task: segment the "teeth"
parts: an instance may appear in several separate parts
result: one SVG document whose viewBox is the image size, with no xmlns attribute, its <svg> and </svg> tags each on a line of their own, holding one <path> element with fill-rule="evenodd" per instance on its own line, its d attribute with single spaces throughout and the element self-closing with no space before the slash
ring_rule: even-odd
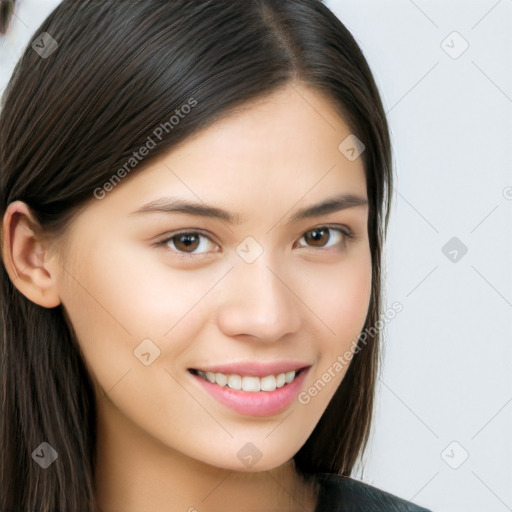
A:
<svg viewBox="0 0 512 512">
<path fill-rule="evenodd" d="M 272 375 L 271 375 L 261 378 L 260 387 L 261 391 L 274 391 L 276 388 L 276 377 Z"/>
<path fill-rule="evenodd" d="M 260 391 L 260 378 L 251 376 L 246 376 L 242 378 L 242 390 L 245 391 L 256 392 Z"/>
<path fill-rule="evenodd" d="M 235 390 L 242 390 L 248 392 L 272 391 L 292 382 L 296 375 L 296 371 L 290 371 L 285 373 L 281 373 L 277 375 L 269 375 L 261 378 L 253 376 L 228 375 L 218 372 L 204 372 L 197 370 L 198 375 L 205 380 L 223 387 L 228 387 Z"/>
<path fill-rule="evenodd" d="M 215 376 L 215 381 L 218 385 L 223 386 L 225 386 L 226 385 L 228 380 L 226 376 L 227 375 L 225 375 L 221 373 L 216 373 Z"/>
<path fill-rule="evenodd" d="M 230 375 L 227 383 L 230 388 L 237 390 L 241 390 L 242 386 L 242 381 L 240 376 L 238 375 Z"/>
<path fill-rule="evenodd" d="M 295 371 L 290 371 L 285 374 L 285 377 L 286 383 L 291 383 L 293 380 L 295 376 Z"/>
</svg>

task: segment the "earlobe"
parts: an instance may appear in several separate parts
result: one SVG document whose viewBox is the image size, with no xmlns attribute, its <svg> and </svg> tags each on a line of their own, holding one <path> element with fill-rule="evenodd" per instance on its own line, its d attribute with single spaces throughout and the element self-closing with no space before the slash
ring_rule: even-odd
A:
<svg viewBox="0 0 512 512">
<path fill-rule="evenodd" d="M 9 204 L 2 221 L 2 258 L 7 272 L 15 287 L 25 296 L 34 303 L 47 308 L 57 307 L 60 303 L 60 298 L 57 292 L 56 269 L 55 262 L 51 256 L 50 242 L 41 235 L 41 231 L 27 204 L 21 201 L 15 201 Z"/>
</svg>

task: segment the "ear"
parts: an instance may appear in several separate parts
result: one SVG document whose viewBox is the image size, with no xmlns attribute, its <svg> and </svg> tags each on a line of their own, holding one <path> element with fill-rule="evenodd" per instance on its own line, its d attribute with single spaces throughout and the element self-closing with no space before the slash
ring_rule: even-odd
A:
<svg viewBox="0 0 512 512">
<path fill-rule="evenodd" d="M 60 303 L 60 298 L 57 292 L 56 267 L 50 242 L 42 236 L 42 231 L 26 203 L 19 201 L 14 201 L 8 205 L 2 223 L 2 258 L 7 272 L 15 287 L 25 296 L 34 303 L 47 308 L 57 307 Z"/>
</svg>

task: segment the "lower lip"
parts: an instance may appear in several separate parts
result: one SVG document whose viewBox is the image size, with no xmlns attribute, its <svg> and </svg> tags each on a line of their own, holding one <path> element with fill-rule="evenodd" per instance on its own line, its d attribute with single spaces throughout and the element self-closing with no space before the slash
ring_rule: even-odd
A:
<svg viewBox="0 0 512 512">
<path fill-rule="evenodd" d="M 309 369 L 303 369 L 297 377 L 290 383 L 273 391 L 248 392 L 235 390 L 225 386 L 223 387 L 205 380 L 197 375 L 191 374 L 207 392 L 219 402 L 238 413 L 246 415 L 264 417 L 278 414 L 288 408 L 299 393 L 307 373 Z"/>
</svg>

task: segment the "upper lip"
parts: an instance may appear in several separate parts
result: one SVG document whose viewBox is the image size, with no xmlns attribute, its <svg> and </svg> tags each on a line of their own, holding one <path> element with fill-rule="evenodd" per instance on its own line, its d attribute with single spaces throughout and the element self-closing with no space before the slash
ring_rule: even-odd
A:
<svg viewBox="0 0 512 512">
<path fill-rule="evenodd" d="M 283 373 L 291 371 L 297 371 L 312 366 L 309 363 L 296 361 L 272 361 L 268 362 L 256 361 L 229 363 L 217 365 L 207 365 L 199 367 L 189 368 L 205 372 L 222 373 L 226 375 L 234 374 L 239 375 L 261 377 Z"/>
</svg>

